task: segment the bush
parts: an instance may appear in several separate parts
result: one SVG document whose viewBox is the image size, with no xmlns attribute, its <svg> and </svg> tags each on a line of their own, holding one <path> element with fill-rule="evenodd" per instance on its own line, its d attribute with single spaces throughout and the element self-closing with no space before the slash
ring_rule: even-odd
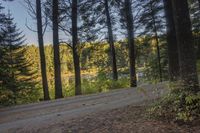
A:
<svg viewBox="0 0 200 133">
<path fill-rule="evenodd" d="M 115 81 L 109 78 L 109 77 L 106 73 L 102 72 L 98 74 L 96 78 L 88 80 L 84 80 L 82 84 L 83 94 L 89 94 L 102 92 L 106 92 L 110 90 L 123 88 L 127 88 L 129 86 L 129 82 L 127 81 L 130 81 L 126 78 L 120 78 L 119 80 Z"/>
<path fill-rule="evenodd" d="M 2 88 L 0 92 L 0 106 L 8 106 L 14 104 L 13 99 L 13 92 L 8 90 L 6 90 Z"/>
<path fill-rule="evenodd" d="M 190 122 L 200 117 L 200 93 L 196 93 L 192 91 L 191 92 L 192 88 L 187 88 L 180 82 L 176 83 L 171 84 L 171 90 L 169 94 L 163 98 L 150 109 L 149 111 L 151 115 L 157 118 L 163 118 L 176 121 L 189 122 Z"/>
<path fill-rule="evenodd" d="M 30 103 L 39 101 L 40 96 L 41 98 L 42 92 L 41 94 L 41 89 L 38 88 L 38 87 L 27 89 L 23 89 L 22 91 L 22 89 L 16 93 L 14 95 L 13 91 L 7 90 L 9 89 L 3 89 L 1 86 L 0 91 L 0 106 L 7 106 L 14 105 Z"/>
</svg>

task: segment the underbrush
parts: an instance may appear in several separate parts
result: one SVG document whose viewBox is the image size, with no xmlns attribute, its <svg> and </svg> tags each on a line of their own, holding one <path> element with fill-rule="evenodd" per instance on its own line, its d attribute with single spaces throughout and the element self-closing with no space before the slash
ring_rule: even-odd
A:
<svg viewBox="0 0 200 133">
<path fill-rule="evenodd" d="M 19 91 L 16 93 L 13 92 L 13 91 L 5 89 L 1 87 L 0 90 L 0 106 L 9 106 L 14 105 L 25 104 L 34 102 L 38 102 L 42 96 L 42 88 L 39 86 L 35 86 L 35 88 L 23 89 Z"/>
<path fill-rule="evenodd" d="M 129 87 L 129 79 L 126 77 L 122 77 L 118 79 L 120 80 L 115 81 L 111 79 L 109 75 L 103 72 L 100 72 L 97 76 L 92 78 L 86 79 L 82 79 L 82 85 L 81 83 L 82 89 L 82 93 L 83 95 L 90 94 L 105 92 L 107 92 L 114 89 L 126 88 Z M 38 85 L 34 88 L 26 90 L 27 89 L 25 89 L 21 91 L 17 94 L 15 94 L 11 91 L 1 88 L 0 89 L 0 106 L 9 106 L 21 104 L 31 103 L 35 102 L 42 101 L 43 98 L 42 87 L 41 85 Z M 68 97 L 75 96 L 75 89 L 74 80 L 73 80 L 69 82 L 63 82 L 63 93 L 64 97 Z M 55 95 L 54 83 L 53 80 L 49 86 L 49 91 L 51 99 L 54 99 Z"/>
<path fill-rule="evenodd" d="M 200 118 L 200 92 L 197 93 L 193 91 L 191 91 L 193 86 L 190 86 L 189 89 L 187 84 L 187 88 L 180 82 L 176 82 L 178 83 L 174 83 L 170 84 L 170 93 L 164 97 L 162 98 L 151 107 L 148 111 L 150 117 L 172 121 L 177 122 L 185 123 L 189 123 Z"/>
<path fill-rule="evenodd" d="M 82 82 L 82 91 L 83 95 L 88 94 L 92 94 L 96 93 L 107 92 L 114 89 L 126 88 L 129 87 L 129 82 L 128 78 L 124 77 L 122 78 L 118 78 L 120 79 L 116 81 L 111 79 L 106 73 L 100 73 L 97 75 L 98 76 L 91 79 L 83 79 Z M 71 83 L 71 84 L 64 86 L 65 94 L 66 98 L 68 96 L 74 96 L 75 92 L 74 83 Z"/>
<path fill-rule="evenodd" d="M 97 76 L 97 78 L 92 81 L 83 81 L 82 87 L 83 91 L 83 94 L 89 94 L 93 93 L 106 92 L 110 90 L 123 88 L 127 88 L 129 85 L 128 79 L 126 78 L 120 78 L 119 80 L 115 81 L 103 75 L 99 75 L 101 76 Z"/>
</svg>

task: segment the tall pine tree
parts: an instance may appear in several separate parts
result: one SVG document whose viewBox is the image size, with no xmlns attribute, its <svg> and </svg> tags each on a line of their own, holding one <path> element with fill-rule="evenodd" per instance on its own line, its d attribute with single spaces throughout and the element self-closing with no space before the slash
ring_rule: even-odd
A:
<svg viewBox="0 0 200 133">
<path fill-rule="evenodd" d="M 199 86 L 197 72 L 196 64 L 196 60 L 194 52 L 194 48 L 193 39 L 191 22 L 189 13 L 188 2 L 187 0 L 173 0 L 172 2 L 173 8 L 173 12 L 175 24 L 177 40 L 178 45 L 179 59 L 180 69 L 181 79 L 184 85 L 184 88 L 187 90 L 194 92 L 199 92 Z"/>
<path fill-rule="evenodd" d="M 166 23 L 167 31 L 167 36 L 168 50 L 169 73 L 169 77 L 170 81 L 173 81 L 178 79 L 180 75 L 179 59 L 178 56 L 178 48 L 176 34 L 175 26 L 174 22 L 172 6 L 172 1 L 170 0 L 163 0 L 164 4 L 166 22 L 167 24 Z"/>
<path fill-rule="evenodd" d="M 115 22 L 116 19 L 113 12 L 114 10 L 115 2 L 112 0 L 105 0 L 101 1 L 88 1 L 89 4 L 85 4 L 81 7 L 85 7 L 80 11 L 85 11 L 85 13 L 82 17 L 85 23 L 89 23 L 90 25 L 89 29 L 94 29 L 97 31 L 93 33 L 102 40 L 102 36 L 106 37 L 103 39 L 107 39 L 110 47 L 108 48 L 110 49 L 109 52 L 110 52 L 109 56 L 110 62 L 112 69 L 112 74 L 113 80 L 118 80 L 117 64 L 115 48 L 114 43 L 114 27 L 116 23 Z M 90 10 L 87 9 L 89 8 Z M 107 30 L 106 32 L 104 31 Z"/>
<path fill-rule="evenodd" d="M 37 26 L 38 42 L 39 46 L 40 60 L 41 68 L 42 82 L 43 88 L 44 100 L 50 100 L 48 86 L 47 76 L 46 67 L 46 62 L 44 48 L 43 32 L 42 14 L 41 7 L 41 0 L 36 0 L 36 10 Z"/>
<path fill-rule="evenodd" d="M 71 13 L 72 19 L 72 42 L 73 58 L 74 63 L 75 77 L 75 95 L 81 95 L 82 91 L 81 93 L 81 79 L 80 64 L 78 50 L 78 20 L 77 22 L 78 16 L 78 0 L 73 0 L 72 3 L 72 15 Z"/>
<path fill-rule="evenodd" d="M 26 49 L 25 48 L 25 44 L 24 46 L 25 41 L 23 33 L 17 27 L 15 23 L 14 23 L 10 13 L 9 12 L 5 19 L 4 23 L 4 27 L 2 27 L 2 33 L 3 37 L 0 44 L 1 44 L 1 50 L 5 52 L 1 55 L 0 66 L 0 71 L 1 69 L 0 76 L 0 80 L 2 83 L 2 89 L 12 92 L 12 96 L 11 101 L 15 104 L 19 103 L 18 102 L 18 101 L 25 100 L 26 96 L 28 96 L 30 100 L 31 95 L 35 88 L 36 82 L 35 82 L 31 79 L 34 78 L 35 74 L 36 73 L 29 69 L 29 66 L 31 66 L 31 60 L 28 60 L 25 56 Z"/>
<path fill-rule="evenodd" d="M 132 5 L 131 0 L 125 0 L 124 5 L 124 12 L 125 16 L 126 24 L 128 39 L 129 53 L 130 69 L 130 85 L 131 87 L 135 87 L 137 86 L 136 71 L 136 65 L 135 58 L 136 60 L 135 53 L 135 43 L 134 38 L 135 40 L 134 29 L 134 24 L 132 10 Z"/>
<path fill-rule="evenodd" d="M 162 11 L 163 7 L 161 0 L 151 0 L 147 1 L 140 1 L 141 4 L 143 8 L 143 11 L 140 18 L 140 22 L 143 24 L 144 28 L 144 33 L 153 36 L 152 39 L 155 40 L 156 47 L 157 51 L 157 60 L 159 77 L 160 81 L 162 81 L 163 75 L 161 63 L 160 45 L 159 38 L 159 33 L 161 33 L 164 28 L 163 27 Z"/>
<path fill-rule="evenodd" d="M 53 0 L 52 10 L 53 10 L 52 14 L 53 30 L 53 40 L 54 56 L 54 70 L 55 86 L 55 96 L 56 100 L 57 98 L 61 98 L 63 97 L 62 90 L 61 74 L 60 57 L 59 39 L 59 19 L 58 21 L 59 17 L 59 0 Z"/>
</svg>

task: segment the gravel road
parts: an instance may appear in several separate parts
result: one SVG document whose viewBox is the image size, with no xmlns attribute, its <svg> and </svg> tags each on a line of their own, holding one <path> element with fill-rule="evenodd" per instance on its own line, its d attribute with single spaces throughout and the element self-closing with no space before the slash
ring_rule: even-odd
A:
<svg viewBox="0 0 200 133">
<path fill-rule="evenodd" d="M 107 111 L 109 110 L 127 106 L 128 105 L 138 105 L 145 104 L 145 101 L 152 100 L 156 99 L 161 96 L 165 93 L 165 89 L 162 89 L 167 87 L 166 82 L 161 84 L 153 85 L 142 85 L 137 88 L 132 88 L 116 90 L 111 91 L 107 93 L 103 93 L 90 95 L 80 96 L 62 99 L 56 100 L 37 103 L 17 106 L 4 108 L 0 108 L 0 133 L 25 132 L 34 132 L 39 130 L 37 129 L 47 128 L 52 126 L 62 121 L 69 121 L 70 119 L 74 119 L 78 117 L 84 116 L 89 114 L 98 113 L 102 111 Z M 57 132 L 59 131 L 54 131 Z"/>
</svg>

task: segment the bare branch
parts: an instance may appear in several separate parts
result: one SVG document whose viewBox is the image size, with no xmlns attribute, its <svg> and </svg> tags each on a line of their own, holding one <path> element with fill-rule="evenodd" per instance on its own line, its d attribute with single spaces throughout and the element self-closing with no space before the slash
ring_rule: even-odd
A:
<svg viewBox="0 0 200 133">
<path fill-rule="evenodd" d="M 32 29 L 28 24 L 27 19 L 26 20 L 25 26 L 26 26 L 29 30 L 33 32 L 37 32 L 37 31 Z"/>
<path fill-rule="evenodd" d="M 70 45 L 70 43 L 63 41 L 59 42 L 62 44 L 66 44 L 68 47 L 72 49 L 73 47 L 74 46 Z"/>
</svg>

